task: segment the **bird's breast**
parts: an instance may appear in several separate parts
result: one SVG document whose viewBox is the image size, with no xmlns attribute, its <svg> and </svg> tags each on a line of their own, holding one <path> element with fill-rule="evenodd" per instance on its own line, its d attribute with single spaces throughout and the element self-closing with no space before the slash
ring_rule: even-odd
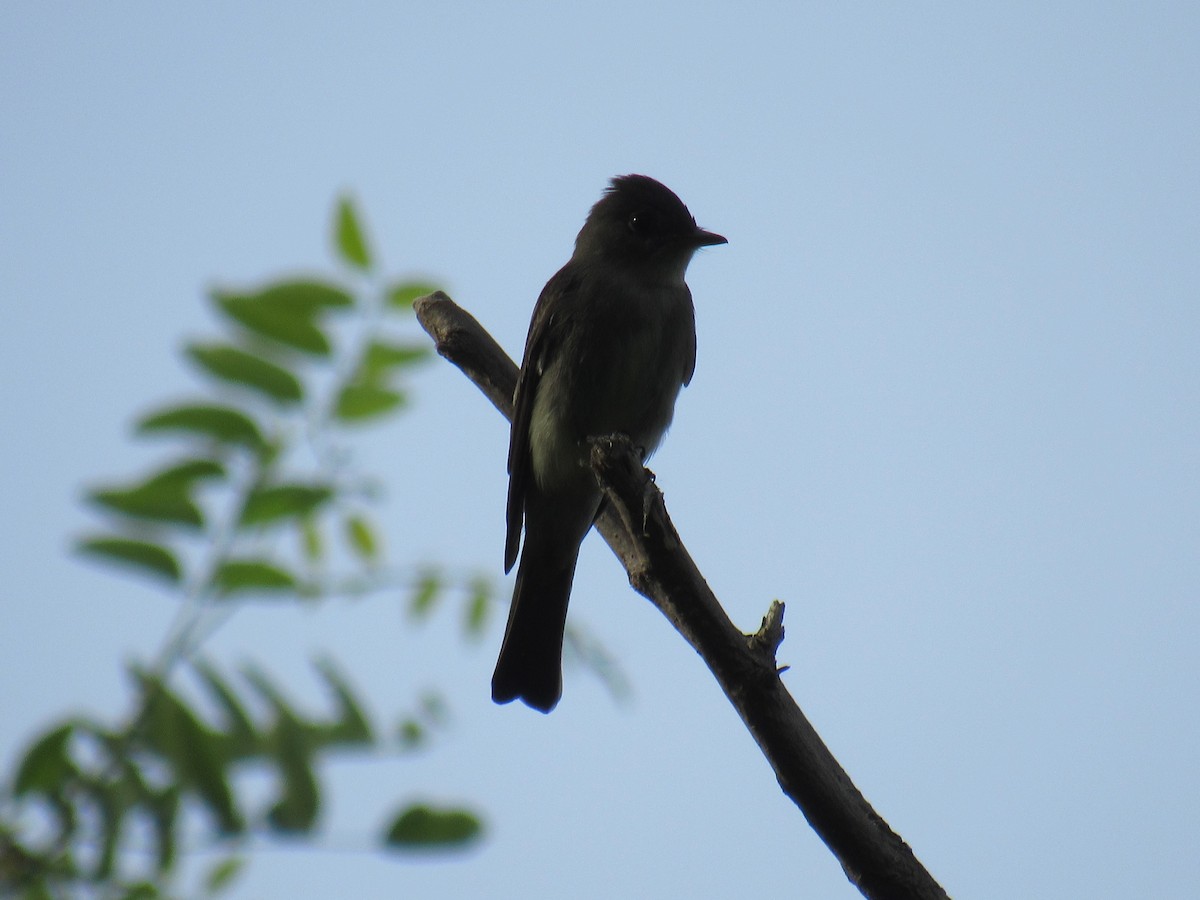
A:
<svg viewBox="0 0 1200 900">
<path fill-rule="evenodd" d="M 649 455 L 656 448 L 671 422 L 675 401 L 684 381 L 694 337 L 690 298 L 685 288 L 657 288 L 640 296 L 627 290 L 616 296 L 592 297 L 593 302 L 578 312 L 559 349 L 546 364 L 539 382 L 530 421 L 534 474 L 544 488 L 592 477 L 584 468 L 588 457 L 587 438 L 612 433 L 625 433 Z"/>
</svg>

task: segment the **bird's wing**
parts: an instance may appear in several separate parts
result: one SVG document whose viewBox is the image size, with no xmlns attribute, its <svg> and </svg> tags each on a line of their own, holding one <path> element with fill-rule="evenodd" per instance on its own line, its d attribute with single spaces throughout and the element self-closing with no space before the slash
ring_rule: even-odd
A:
<svg viewBox="0 0 1200 900">
<path fill-rule="evenodd" d="M 533 476 L 530 442 L 530 428 L 533 409 L 541 377 L 561 345 L 560 335 L 569 318 L 573 299 L 579 285 L 579 279 L 569 266 L 556 273 L 542 290 L 534 310 L 523 359 L 514 393 L 514 410 L 511 424 L 508 460 L 509 484 L 507 507 L 507 526 L 505 550 L 505 572 L 510 571 L 517 557 L 523 521 L 525 499 Z"/>
<path fill-rule="evenodd" d="M 697 354 L 697 341 L 694 308 L 691 297 L 690 289 L 685 286 L 687 292 L 686 315 L 686 322 L 681 325 L 679 333 L 687 335 L 688 345 L 686 349 L 685 365 L 683 373 L 683 386 L 689 385 L 694 373 Z"/>
</svg>

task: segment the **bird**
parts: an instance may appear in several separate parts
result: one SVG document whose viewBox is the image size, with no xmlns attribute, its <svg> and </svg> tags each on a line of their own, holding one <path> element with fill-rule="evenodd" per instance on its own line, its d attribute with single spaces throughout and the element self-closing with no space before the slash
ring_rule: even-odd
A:
<svg viewBox="0 0 1200 900">
<path fill-rule="evenodd" d="M 588 465 L 591 438 L 612 434 L 626 434 L 646 459 L 655 451 L 672 420 L 676 398 L 693 377 L 696 358 L 695 313 L 685 273 L 697 249 L 727 243 L 723 236 L 700 228 L 684 203 L 667 186 L 645 175 L 631 174 L 613 178 L 579 231 L 570 260 L 546 283 L 535 305 L 515 389 L 507 464 L 509 474 L 504 565 L 507 574 L 521 553 L 506 628 L 492 680 L 492 698 L 499 704 L 519 699 L 532 708 L 548 714 L 557 704 L 562 694 L 561 664 L 566 614 L 580 547 L 602 507 L 602 493 Z"/>
</svg>

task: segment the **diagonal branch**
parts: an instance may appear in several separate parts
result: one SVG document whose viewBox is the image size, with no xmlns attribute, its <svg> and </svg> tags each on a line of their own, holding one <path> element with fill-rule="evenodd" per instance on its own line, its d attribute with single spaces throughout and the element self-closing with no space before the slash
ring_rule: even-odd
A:
<svg viewBox="0 0 1200 900">
<path fill-rule="evenodd" d="M 627 438 L 616 434 L 593 441 L 591 463 L 608 500 L 596 526 L 626 568 L 631 585 L 658 608 L 705 661 L 772 766 L 781 786 L 841 863 L 850 881 L 868 898 L 935 900 L 948 896 L 914 856 L 910 848 L 869 805 L 814 730 L 781 681 L 774 654 L 783 638 L 783 603 L 773 602 L 757 633 L 743 635 L 728 618 L 683 545 L 666 511 L 662 496 Z M 510 417 L 518 368 L 477 321 L 440 291 L 415 302 L 418 319 L 435 341 L 438 352 L 460 368 L 506 417 Z"/>
</svg>

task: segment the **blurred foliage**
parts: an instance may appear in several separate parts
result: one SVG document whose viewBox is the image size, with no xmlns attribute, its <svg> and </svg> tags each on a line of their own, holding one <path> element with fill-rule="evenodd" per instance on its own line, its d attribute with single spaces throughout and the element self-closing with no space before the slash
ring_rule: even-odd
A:
<svg viewBox="0 0 1200 900">
<path fill-rule="evenodd" d="M 480 574 L 452 577 L 435 565 L 423 565 L 413 575 L 389 570 L 372 510 L 380 491 L 350 464 L 349 433 L 404 409 L 404 377 L 431 357 L 428 346 L 396 335 L 414 299 L 435 289 L 420 280 L 385 281 L 353 202 L 344 197 L 336 204 L 332 242 L 342 271 L 341 279 L 289 278 L 251 290 L 217 290 L 211 296 L 225 333 L 186 345 L 183 356 L 205 378 L 206 394 L 160 407 L 136 422 L 137 437 L 170 441 L 170 456 L 147 475 L 92 488 L 85 497 L 106 521 L 75 544 L 81 555 L 155 581 L 179 600 L 180 614 L 153 664 L 130 667 L 133 699 L 127 717 L 113 725 L 76 715 L 56 722 L 34 737 L 0 790 L 0 895 L 39 898 L 83 895 L 130 898 L 176 896 L 180 853 L 198 846 L 221 851 L 194 894 L 212 897 L 229 888 L 244 868 L 249 837 L 312 836 L 324 802 L 319 770 L 333 752 L 373 758 L 415 747 L 446 719 L 443 700 L 423 696 L 394 733 L 381 735 L 347 677 L 328 659 L 314 665 L 332 700 L 329 713 L 314 717 L 298 709 L 270 676 L 251 664 L 230 675 L 199 653 L 205 641 L 245 603 L 268 597 L 295 602 L 382 590 L 405 591 L 411 620 L 423 620 L 447 596 L 461 596 L 463 632 L 476 635 L 485 627 L 493 593 L 491 582 Z M 471 810 L 398 802 L 377 839 L 378 848 L 425 852 L 469 846 L 483 833 L 479 816 Z M 274 787 L 269 800 L 255 804 L 244 794 L 242 771 L 269 773 Z"/>
</svg>

